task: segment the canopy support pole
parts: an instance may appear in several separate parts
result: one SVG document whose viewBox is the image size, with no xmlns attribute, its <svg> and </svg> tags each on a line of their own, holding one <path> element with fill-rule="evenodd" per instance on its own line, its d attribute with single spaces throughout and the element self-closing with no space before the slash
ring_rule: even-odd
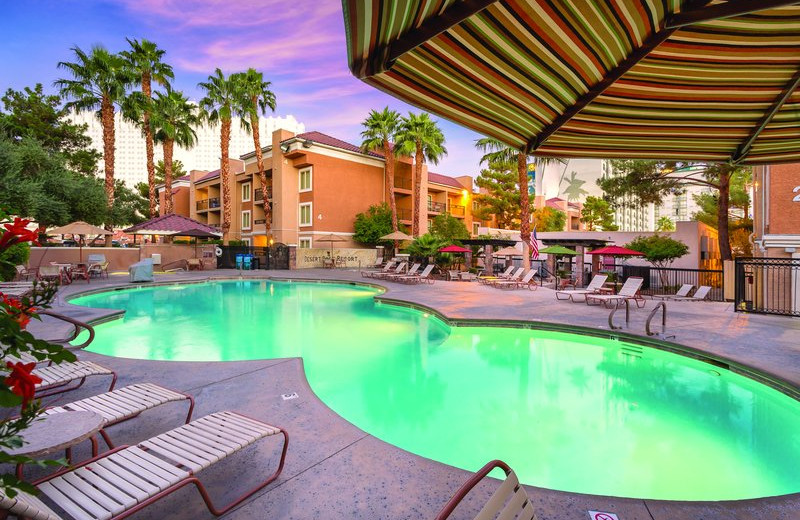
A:
<svg viewBox="0 0 800 520">
<path fill-rule="evenodd" d="M 789 98 L 800 85 L 800 68 L 792 78 L 770 108 L 770 109 L 762 118 L 745 141 L 739 146 L 731 158 L 731 163 L 736 164 L 743 160 L 750 150 L 755 141 Z"/>
</svg>

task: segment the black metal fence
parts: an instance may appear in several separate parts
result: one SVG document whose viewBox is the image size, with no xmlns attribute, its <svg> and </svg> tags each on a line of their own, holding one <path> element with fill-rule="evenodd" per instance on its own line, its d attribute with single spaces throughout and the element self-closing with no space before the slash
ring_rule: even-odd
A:
<svg viewBox="0 0 800 520">
<path fill-rule="evenodd" d="M 269 247 L 241 246 L 219 246 L 223 254 L 217 257 L 217 268 L 224 269 L 250 268 L 253 269 L 289 269 L 289 248 L 284 244 L 279 243 Z M 237 263 L 237 256 L 239 260 Z"/>
<path fill-rule="evenodd" d="M 742 312 L 783 315 L 800 317 L 800 259 L 782 258 L 735 258 L 735 311 Z"/>
<path fill-rule="evenodd" d="M 723 270 L 710 270 L 675 268 L 659 268 L 650 266 L 622 265 L 622 278 L 626 279 L 631 276 L 642 277 L 643 281 L 641 293 L 647 295 L 674 294 L 683 284 L 690 284 L 697 288 L 701 286 L 707 286 L 712 287 L 707 299 L 714 301 L 724 301 L 723 289 L 724 285 Z"/>
</svg>

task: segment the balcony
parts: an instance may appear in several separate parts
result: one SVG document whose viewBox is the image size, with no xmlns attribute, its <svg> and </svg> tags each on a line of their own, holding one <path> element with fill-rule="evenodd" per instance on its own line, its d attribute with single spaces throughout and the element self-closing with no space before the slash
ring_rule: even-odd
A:
<svg viewBox="0 0 800 520">
<path fill-rule="evenodd" d="M 446 211 L 446 205 L 445 203 L 429 201 L 428 204 L 428 212 L 442 213 Z"/>
<path fill-rule="evenodd" d="M 394 183 L 395 188 L 410 190 L 412 189 L 412 179 L 409 177 L 405 177 L 395 176 Z"/>
<path fill-rule="evenodd" d="M 206 225 L 216 229 L 221 229 L 221 224 L 219 223 L 210 223 Z"/>
<path fill-rule="evenodd" d="M 450 207 L 450 211 L 449 212 L 451 216 L 458 217 L 464 217 L 465 215 L 465 208 L 464 206 L 456 205 L 452 205 L 451 203 Z"/>
<path fill-rule="evenodd" d="M 263 193 L 264 195 L 264 190 L 261 188 L 259 188 L 255 190 L 254 196 L 254 200 L 256 203 L 261 202 L 263 203 L 264 198 Z M 266 189 L 267 195 L 267 197 L 270 201 L 272 198 L 272 188 L 271 186 Z"/>
<path fill-rule="evenodd" d="M 213 197 L 215 198 L 210 198 L 196 201 L 196 207 L 197 211 L 202 211 L 212 209 L 220 208 L 220 201 L 219 197 Z"/>
<path fill-rule="evenodd" d="M 397 216 L 398 220 L 402 220 L 411 221 L 412 217 L 412 209 L 398 208 L 397 211 Z"/>
</svg>

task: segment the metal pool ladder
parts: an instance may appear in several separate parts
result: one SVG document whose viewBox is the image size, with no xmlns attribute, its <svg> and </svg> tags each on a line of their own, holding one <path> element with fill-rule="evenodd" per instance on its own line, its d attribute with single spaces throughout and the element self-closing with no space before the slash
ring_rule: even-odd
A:
<svg viewBox="0 0 800 520">
<path fill-rule="evenodd" d="M 663 339 L 674 339 L 675 335 L 666 335 L 667 311 L 666 302 L 663 301 L 656 304 L 656 305 L 650 313 L 646 321 L 645 328 L 646 334 L 649 336 L 656 336 Z M 661 318 L 661 332 L 653 332 L 651 329 L 651 322 L 660 308 L 662 311 Z"/>
<path fill-rule="evenodd" d="M 628 299 L 624 299 L 617 302 L 613 309 L 611 311 L 608 317 L 608 323 L 611 330 L 618 330 L 624 327 L 614 325 L 613 318 L 617 310 L 622 306 L 623 300 L 625 304 L 625 327 L 629 329 L 630 317 L 630 304 Z"/>
</svg>

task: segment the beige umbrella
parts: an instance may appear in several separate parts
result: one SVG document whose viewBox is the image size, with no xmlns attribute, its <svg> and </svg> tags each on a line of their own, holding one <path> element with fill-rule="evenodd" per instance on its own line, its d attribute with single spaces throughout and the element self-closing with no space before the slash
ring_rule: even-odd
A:
<svg viewBox="0 0 800 520">
<path fill-rule="evenodd" d="M 381 240 L 391 240 L 396 241 L 413 240 L 413 237 L 406 234 L 400 231 L 396 231 L 394 232 L 380 237 Z"/>
<path fill-rule="evenodd" d="M 66 225 L 51 229 L 45 234 L 50 235 L 79 235 L 84 238 L 87 235 L 113 235 L 113 232 L 106 230 L 106 229 L 89 224 L 83 221 L 77 221 Z M 83 240 L 79 240 L 79 261 L 82 262 L 82 252 Z"/>
<path fill-rule="evenodd" d="M 331 253 L 332 253 L 333 245 L 331 245 L 335 242 L 346 242 L 348 239 L 336 234 L 327 234 L 329 235 L 324 235 L 315 239 L 315 241 L 320 242 L 330 242 Z"/>
<path fill-rule="evenodd" d="M 517 248 L 508 246 L 498 251 L 493 253 L 493 256 L 522 256 L 523 252 Z"/>
</svg>

